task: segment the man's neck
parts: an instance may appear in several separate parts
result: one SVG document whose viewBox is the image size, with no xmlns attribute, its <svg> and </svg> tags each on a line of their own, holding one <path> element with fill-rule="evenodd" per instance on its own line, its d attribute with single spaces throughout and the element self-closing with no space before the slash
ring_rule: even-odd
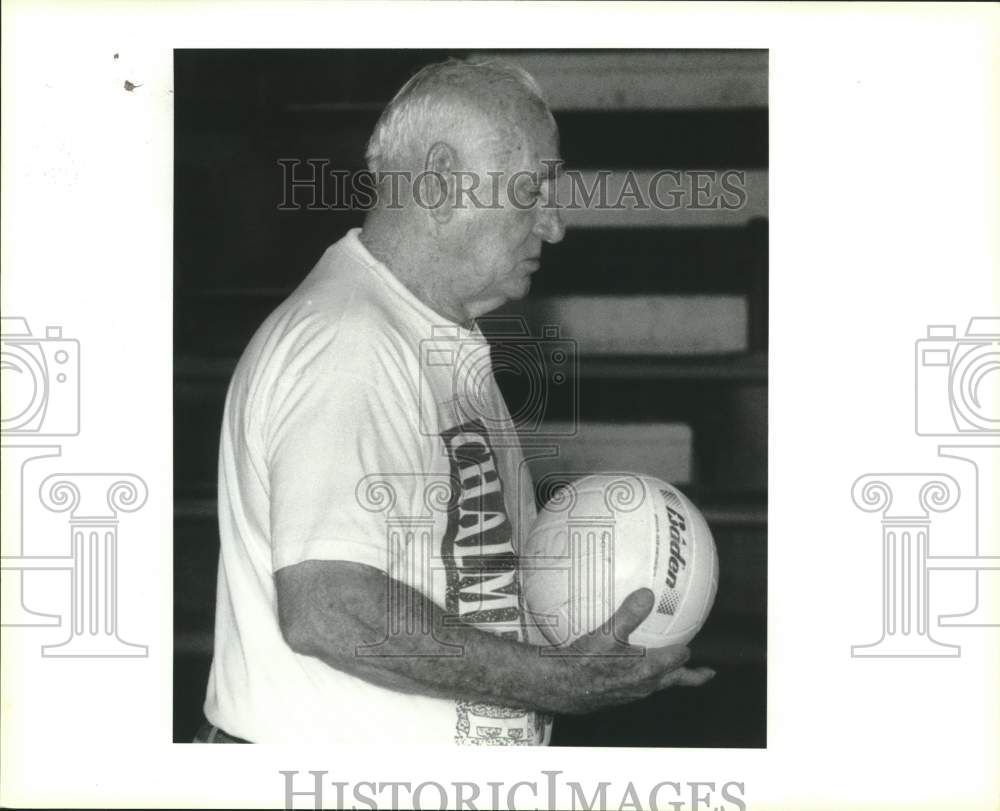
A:
<svg viewBox="0 0 1000 811">
<path fill-rule="evenodd" d="M 425 264 L 430 257 L 430 252 L 408 242 L 403 235 L 404 228 L 387 223 L 369 213 L 359 237 L 360 241 L 372 256 L 389 270 L 416 298 L 443 318 L 470 329 L 474 326 L 475 317 L 457 302 L 448 301 L 447 291 L 440 289 L 440 278 L 435 278 L 435 269 Z"/>
</svg>

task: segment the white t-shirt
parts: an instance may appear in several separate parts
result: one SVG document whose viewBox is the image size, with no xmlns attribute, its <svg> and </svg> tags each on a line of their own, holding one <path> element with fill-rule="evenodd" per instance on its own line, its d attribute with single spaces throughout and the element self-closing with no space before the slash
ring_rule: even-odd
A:
<svg viewBox="0 0 1000 811">
<path fill-rule="evenodd" d="M 221 543 L 214 655 L 205 705 L 206 718 L 226 732 L 256 742 L 385 742 L 546 745 L 551 734 L 551 717 L 534 711 L 404 694 L 379 687 L 291 650 L 280 633 L 273 572 L 306 560 L 343 560 L 372 565 L 429 596 L 438 605 L 479 628 L 523 640 L 529 639 L 520 589 L 516 549 L 535 516 L 532 484 L 508 412 L 493 377 L 488 344 L 479 331 L 450 324 L 423 304 L 363 247 L 356 228 L 328 249 L 305 280 L 258 329 L 235 370 L 226 401 L 219 461 L 219 516 Z"/>
</svg>

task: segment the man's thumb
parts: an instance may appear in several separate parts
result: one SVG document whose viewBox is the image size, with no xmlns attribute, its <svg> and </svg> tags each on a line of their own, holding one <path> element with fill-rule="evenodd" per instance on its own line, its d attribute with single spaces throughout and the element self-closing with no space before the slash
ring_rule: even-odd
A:
<svg viewBox="0 0 1000 811">
<path fill-rule="evenodd" d="M 616 638 L 624 643 L 635 629 L 642 623 L 652 610 L 655 598 L 653 592 L 647 588 L 641 588 L 629 594 L 609 621 L 610 626 Z"/>
</svg>

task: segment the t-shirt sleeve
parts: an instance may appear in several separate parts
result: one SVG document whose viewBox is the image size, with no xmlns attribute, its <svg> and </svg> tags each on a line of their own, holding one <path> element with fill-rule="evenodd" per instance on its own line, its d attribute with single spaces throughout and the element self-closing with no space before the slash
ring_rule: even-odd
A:
<svg viewBox="0 0 1000 811">
<path fill-rule="evenodd" d="M 392 480 L 396 507 L 404 509 L 418 496 L 419 478 L 428 463 L 430 438 L 421 434 L 417 397 L 408 397 L 387 373 L 375 371 L 368 377 L 321 368 L 299 374 L 286 391 L 271 416 L 272 430 L 265 440 L 270 496 L 270 521 L 273 571 L 307 560 L 342 560 L 366 564 L 389 572 L 385 504 L 371 497 L 373 483 L 384 477 Z"/>
</svg>

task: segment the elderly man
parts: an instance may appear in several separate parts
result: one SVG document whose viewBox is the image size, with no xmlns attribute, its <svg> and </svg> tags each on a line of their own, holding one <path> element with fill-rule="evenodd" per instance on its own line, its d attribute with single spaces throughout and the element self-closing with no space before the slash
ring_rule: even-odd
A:
<svg viewBox="0 0 1000 811">
<path fill-rule="evenodd" d="M 639 652 L 622 642 L 653 607 L 648 589 L 628 596 L 607 628 L 577 640 L 569 655 L 545 655 L 521 600 L 517 550 L 535 514 L 532 489 L 505 405 L 488 366 L 488 347 L 474 319 L 527 292 L 544 243 L 560 242 L 565 232 L 556 207 L 545 205 L 559 161 L 557 127 L 530 75 L 506 64 L 451 61 L 424 68 L 407 83 L 385 109 L 368 145 L 369 166 L 380 178 L 378 202 L 363 224 L 330 247 L 300 286 L 259 328 L 236 368 L 226 403 L 219 464 L 221 550 L 214 657 L 199 740 L 226 742 L 368 742 L 546 744 L 551 732 L 551 713 L 582 713 L 640 698 L 669 685 L 701 685 L 713 675 L 709 669 L 685 669 L 685 648 Z M 424 531 L 405 533 L 400 543 L 387 542 L 387 517 L 432 515 Z M 429 510 L 434 484 L 448 487 L 443 509 Z M 476 357 L 475 374 L 455 374 L 463 354 Z M 425 359 L 439 349 L 456 362 L 429 364 Z"/>
</svg>

